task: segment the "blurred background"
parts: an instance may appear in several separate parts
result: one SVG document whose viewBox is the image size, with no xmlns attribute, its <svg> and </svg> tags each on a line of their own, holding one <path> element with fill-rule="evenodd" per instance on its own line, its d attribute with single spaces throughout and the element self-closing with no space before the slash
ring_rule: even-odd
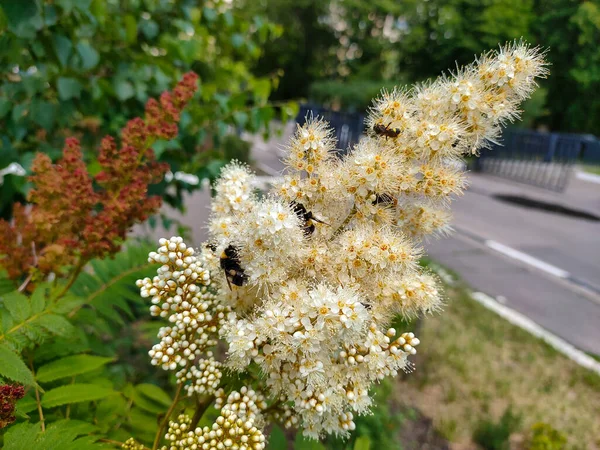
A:
<svg viewBox="0 0 600 450">
<path fill-rule="evenodd" d="M 27 178 L 35 151 L 58 158 L 66 136 L 81 138 L 90 172 L 97 170 L 97 144 L 105 134 L 117 132 L 127 120 L 142 113 L 146 100 L 173 86 L 183 73 L 193 69 L 200 77 L 199 93 L 184 113 L 179 138 L 153 146 L 158 159 L 171 165 L 171 173 L 153 189 L 165 198 L 165 209 L 134 233 L 160 236 L 168 230 L 189 236 L 198 246 L 204 239 L 210 194 L 209 184 L 228 160 L 239 159 L 252 165 L 264 187 L 281 174 L 281 146 L 310 110 L 331 120 L 342 150 L 357 142 L 363 130 L 365 110 L 381 89 L 412 85 L 474 60 L 474 56 L 505 42 L 522 38 L 547 50 L 551 74 L 523 107 L 522 119 L 505 132 L 501 144 L 482 152 L 481 159 L 468 161 L 470 190 L 454 203 L 454 234 L 423 244 L 429 257 L 422 261 L 446 283 L 447 308 L 442 314 L 411 324 L 423 342 L 416 359 L 416 371 L 378 389 L 379 404 L 373 416 L 362 418 L 351 442 L 310 443 L 298 438 L 293 448 L 371 449 L 464 448 L 507 449 L 600 448 L 600 122 L 600 1 L 566 0 L 62 0 L 0 0 L 0 217 L 10 218 L 13 204 L 24 200 L 30 188 Z M 269 448 L 286 448 L 284 433 L 275 428 Z"/>
</svg>

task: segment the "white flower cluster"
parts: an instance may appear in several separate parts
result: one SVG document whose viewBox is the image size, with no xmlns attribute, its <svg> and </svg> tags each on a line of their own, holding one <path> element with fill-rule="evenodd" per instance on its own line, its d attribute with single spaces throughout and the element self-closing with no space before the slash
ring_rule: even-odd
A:
<svg viewBox="0 0 600 450">
<path fill-rule="evenodd" d="M 211 427 L 196 428 L 191 431 L 191 418 L 186 415 L 180 415 L 177 421 L 170 421 L 168 430 L 164 438 L 171 443 L 167 446 L 163 446 L 161 450 L 187 450 L 194 449 L 217 450 L 227 449 L 236 450 L 261 450 L 265 448 L 265 438 L 262 432 L 254 426 L 252 418 L 242 419 L 230 410 L 224 410 Z"/>
<path fill-rule="evenodd" d="M 369 393 L 374 383 L 412 367 L 407 357 L 415 354 L 420 341 L 412 332 L 390 328 L 397 314 L 410 318 L 439 309 L 441 295 L 436 277 L 418 264 L 424 237 L 449 230 L 449 205 L 453 196 L 461 193 L 465 185 L 460 157 L 474 152 L 499 135 L 500 126 L 516 117 L 518 106 L 535 88 L 535 78 L 547 74 L 541 53 L 519 42 L 481 56 L 474 64 L 413 90 L 385 92 L 375 101 L 367 121 L 367 135 L 343 157 L 338 157 L 332 131 L 324 121 L 312 118 L 297 130 L 286 150 L 287 173 L 274 191 L 262 197 L 253 191 L 251 170 L 237 162 L 226 166 L 217 182 L 209 227 L 210 239 L 198 257 L 180 238 L 162 239 L 157 253 L 151 253 L 149 260 L 161 264 L 156 277 L 138 281 L 142 296 L 152 298 L 151 314 L 168 318 L 172 325 L 159 331 L 160 342 L 149 351 L 153 364 L 177 372 L 178 383 L 183 383 L 188 394 L 210 395 L 221 414 L 212 427 L 192 429 L 187 415 L 172 423 L 165 438 L 171 443 L 168 449 L 199 448 L 263 449 L 266 441 L 260 429 L 272 418 L 287 427 L 300 427 L 305 435 L 316 438 L 329 433 L 346 436 L 355 428 L 354 416 L 368 413 L 372 400 Z M 248 386 L 236 391 L 229 382 L 222 383 L 222 363 L 238 373 Z M 228 344 L 226 362 L 218 362 L 209 350 L 217 341 L 219 336 Z"/>
<path fill-rule="evenodd" d="M 288 425 L 302 427 L 305 434 L 314 437 L 327 433 L 346 435 L 354 428 L 353 416 L 368 412 L 371 401 L 369 390 L 374 382 L 411 368 L 407 358 L 420 342 L 411 332 L 398 332 L 388 327 L 396 314 L 411 317 L 437 309 L 442 301 L 435 276 L 418 265 L 423 237 L 448 231 L 448 207 L 453 195 L 461 194 L 465 184 L 461 159 L 497 137 L 502 124 L 517 117 L 517 105 L 533 91 L 536 77 L 544 76 L 546 71 L 541 53 L 519 42 L 481 56 L 473 65 L 410 91 L 393 90 L 375 100 L 367 122 L 367 135 L 343 157 L 338 157 L 332 131 L 324 121 L 310 118 L 295 134 L 286 150 L 287 173 L 271 194 L 261 198 L 251 192 L 251 173 L 237 162 L 225 168 L 215 187 L 216 195 L 210 225 L 213 282 L 220 284 L 219 302 L 232 310 L 219 332 L 229 345 L 228 365 L 241 373 L 256 364 L 265 376 L 266 389 L 281 405 L 275 416 Z"/>
<path fill-rule="evenodd" d="M 191 247 L 187 247 L 180 236 L 169 239 L 160 239 L 158 251 L 150 253 L 148 262 L 161 264 L 154 279 L 147 278 L 137 281 L 141 296 L 147 298 L 151 298 L 152 305 L 150 311 L 153 316 L 166 317 L 172 325 L 160 329 L 158 335 L 160 342 L 153 346 L 149 352 L 152 364 L 172 371 L 180 369 L 176 374 L 179 383 L 192 382 L 184 387 L 190 393 L 212 393 L 217 389 L 221 376 L 220 363 L 215 361 L 208 349 L 216 344 L 221 322 L 226 318 L 227 308 L 217 303 L 214 293 L 209 289 L 211 281 L 209 272 Z M 199 359 L 203 353 L 207 353 L 207 359 Z"/>
</svg>

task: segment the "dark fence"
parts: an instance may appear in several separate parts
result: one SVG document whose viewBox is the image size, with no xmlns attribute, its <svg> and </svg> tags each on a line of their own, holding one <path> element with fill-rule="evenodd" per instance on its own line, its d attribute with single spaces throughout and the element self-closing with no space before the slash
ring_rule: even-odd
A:
<svg viewBox="0 0 600 450">
<path fill-rule="evenodd" d="M 342 152 L 346 152 L 348 148 L 357 143 L 364 131 L 364 124 L 365 116 L 361 114 L 333 111 L 319 106 L 311 105 L 301 105 L 296 121 L 302 126 L 306 120 L 311 114 L 315 117 L 321 117 L 328 121 L 335 131 L 335 135 L 338 142 L 338 147 Z"/>
<path fill-rule="evenodd" d="M 544 133 L 535 131 L 511 129 L 504 132 L 502 139 L 502 145 L 493 145 L 491 149 L 481 151 L 481 158 L 475 163 L 475 170 L 490 173 L 540 187 L 556 191 L 563 191 L 566 187 L 570 178 L 573 166 L 580 159 L 585 147 L 590 141 L 588 136 L 553 133 Z"/>
</svg>

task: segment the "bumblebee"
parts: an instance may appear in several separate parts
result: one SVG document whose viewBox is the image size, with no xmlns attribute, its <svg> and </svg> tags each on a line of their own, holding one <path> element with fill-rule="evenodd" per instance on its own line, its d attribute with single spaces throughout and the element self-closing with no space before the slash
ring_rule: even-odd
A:
<svg viewBox="0 0 600 450">
<path fill-rule="evenodd" d="M 230 290 L 232 284 L 236 286 L 243 286 L 248 281 L 248 277 L 240 265 L 238 250 L 232 245 L 228 245 L 224 250 L 220 257 L 220 267 L 224 270 L 226 279 Z M 216 250 L 216 248 L 213 244 L 210 248 Z"/>
<path fill-rule="evenodd" d="M 392 207 L 397 205 L 397 200 L 393 195 L 384 193 L 385 194 L 376 194 L 375 198 L 372 202 L 373 205 L 380 205 Z"/>
<path fill-rule="evenodd" d="M 327 225 L 326 223 L 318 219 L 313 216 L 312 212 L 306 210 L 305 206 L 292 200 L 291 205 L 295 213 L 302 222 L 303 224 L 302 226 L 305 236 L 310 236 L 314 232 L 315 228 L 314 222 L 321 223 Z"/>
<path fill-rule="evenodd" d="M 387 138 L 393 138 L 397 137 L 400 133 L 401 132 L 400 128 L 390 128 L 391 123 L 389 123 L 386 127 L 382 124 L 376 124 L 373 126 L 373 130 L 377 135 L 384 136 Z"/>
</svg>

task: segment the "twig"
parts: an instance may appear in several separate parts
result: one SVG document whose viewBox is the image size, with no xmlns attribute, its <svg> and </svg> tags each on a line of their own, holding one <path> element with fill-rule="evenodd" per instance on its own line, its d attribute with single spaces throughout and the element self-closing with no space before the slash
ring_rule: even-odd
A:
<svg viewBox="0 0 600 450">
<path fill-rule="evenodd" d="M 196 409 L 191 421 L 190 428 L 193 431 L 196 427 L 199 421 L 202 417 L 205 412 L 212 403 L 214 399 L 214 396 L 205 397 L 202 401 L 196 396 Z"/>
<path fill-rule="evenodd" d="M 37 407 L 40 419 L 41 427 L 42 432 L 45 432 L 45 421 L 42 408 L 41 403 L 39 392 L 37 384 L 36 383 L 35 390 L 35 394 Z M 30 366 L 31 370 L 35 375 L 33 363 L 33 359 L 31 357 L 30 362 Z"/>
<path fill-rule="evenodd" d="M 18 292 L 22 292 L 24 291 L 31 280 L 34 274 L 30 273 L 20 286 L 19 285 Z"/>
<path fill-rule="evenodd" d="M 74 271 L 73 272 L 69 281 L 65 287 L 57 296 L 54 301 L 56 301 L 63 297 L 69 290 L 72 286 L 85 265 L 86 261 L 80 260 L 77 264 Z"/>
<path fill-rule="evenodd" d="M 175 397 L 162 422 L 157 432 L 153 445 L 152 450 L 157 450 L 160 440 L 164 433 L 164 430 L 167 424 L 169 419 L 175 408 L 180 398 L 181 393 L 183 388 L 183 382 L 178 387 L 176 392 Z"/>
</svg>

